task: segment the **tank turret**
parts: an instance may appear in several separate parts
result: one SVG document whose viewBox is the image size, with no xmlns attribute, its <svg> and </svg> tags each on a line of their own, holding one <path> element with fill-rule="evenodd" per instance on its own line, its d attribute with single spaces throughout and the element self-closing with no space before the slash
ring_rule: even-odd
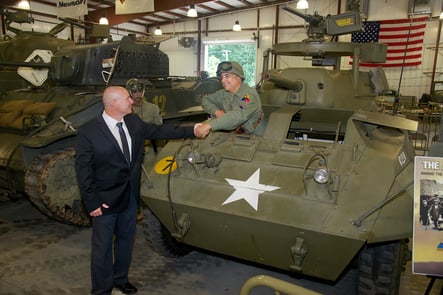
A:
<svg viewBox="0 0 443 295">
<path fill-rule="evenodd" d="M 0 42 L 0 93 L 8 91 L 32 86 L 32 84 L 20 76 L 20 71 L 17 71 L 17 67 L 21 65 L 26 61 L 30 63 L 41 62 L 49 62 L 50 56 L 58 50 L 66 46 L 71 46 L 75 43 L 71 40 L 58 39 L 56 35 L 66 27 L 66 23 L 62 23 L 56 26 L 48 32 L 42 33 L 43 32 L 25 31 L 21 30 L 12 26 L 11 23 L 32 23 L 33 19 L 26 11 L 10 12 L 5 10 L 0 12 L 5 17 L 7 29 L 16 35 L 12 37 L 6 34 L 4 40 Z M 40 69 L 40 75 L 47 71 L 45 66 L 34 65 Z"/>
<path fill-rule="evenodd" d="M 308 14 L 304 14 L 286 5 L 281 5 L 282 9 L 303 18 L 308 24 L 307 34 L 309 39 L 303 40 L 309 42 L 321 42 L 325 41 L 325 35 L 335 36 L 352 33 L 353 32 L 358 32 L 362 30 L 362 25 L 360 13 L 357 11 L 351 11 L 341 14 L 333 16 L 330 15 L 326 16 L 321 16 L 316 12 L 312 15 Z"/>
<path fill-rule="evenodd" d="M 169 76 L 169 60 L 167 55 L 159 50 L 158 46 L 153 46 L 149 44 L 137 44 L 134 37 L 126 36 L 121 41 L 103 44 L 81 45 L 67 45 L 60 47 L 54 52 L 48 50 L 36 49 L 23 61 L 0 60 L 0 66 L 19 67 L 18 71 L 24 79 L 34 86 L 41 86 L 45 83 L 51 85 L 55 83 L 63 85 L 106 86 L 112 79 L 112 83 L 124 85 L 127 80 L 134 76 L 146 79 Z M 36 79 L 37 76 L 41 76 L 42 69 L 47 69 L 43 78 Z M 144 65 L 153 65 L 148 67 Z"/>
</svg>

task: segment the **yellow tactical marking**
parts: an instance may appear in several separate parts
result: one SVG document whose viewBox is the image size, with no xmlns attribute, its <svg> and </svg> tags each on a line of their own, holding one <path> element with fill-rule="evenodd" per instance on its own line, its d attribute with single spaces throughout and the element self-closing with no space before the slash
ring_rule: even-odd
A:
<svg viewBox="0 0 443 295">
<path fill-rule="evenodd" d="M 346 18 L 344 19 L 340 19 L 336 20 L 337 27 L 338 26 L 340 27 L 352 25 L 354 24 L 354 22 L 352 18 Z"/>
<path fill-rule="evenodd" d="M 157 95 L 153 97 L 153 103 L 157 105 L 159 107 L 160 111 L 160 113 L 162 116 L 166 115 L 165 106 L 166 108 L 166 103 L 167 99 L 165 94 L 164 96 L 163 94 L 161 95 Z"/>
<path fill-rule="evenodd" d="M 164 175 L 169 173 L 170 170 L 172 172 L 176 170 L 177 166 L 177 164 L 175 160 L 173 162 L 173 156 L 169 156 L 160 160 L 155 164 L 154 169 L 157 174 L 159 174 Z M 172 169 L 171 167 L 172 164 Z"/>
</svg>

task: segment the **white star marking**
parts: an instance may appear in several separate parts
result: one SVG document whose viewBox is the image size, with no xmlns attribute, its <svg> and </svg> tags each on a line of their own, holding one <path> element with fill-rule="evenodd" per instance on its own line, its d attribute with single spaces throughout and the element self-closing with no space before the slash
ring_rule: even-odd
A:
<svg viewBox="0 0 443 295">
<path fill-rule="evenodd" d="M 273 191 L 280 188 L 275 186 L 268 185 L 264 185 L 259 183 L 260 171 L 259 167 L 254 174 L 250 176 L 248 180 L 244 181 L 236 180 L 225 178 L 228 183 L 233 186 L 236 190 L 224 201 L 223 205 L 242 199 L 243 199 L 251 206 L 257 211 L 258 205 L 258 198 L 260 194 L 266 191 Z"/>
</svg>

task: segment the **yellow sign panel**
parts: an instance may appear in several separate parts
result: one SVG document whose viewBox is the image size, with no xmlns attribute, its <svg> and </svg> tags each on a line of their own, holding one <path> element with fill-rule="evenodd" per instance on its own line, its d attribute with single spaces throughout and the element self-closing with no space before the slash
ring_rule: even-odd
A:
<svg viewBox="0 0 443 295">
<path fill-rule="evenodd" d="M 177 164 L 173 156 L 169 156 L 167 157 L 166 157 L 157 162 L 154 167 L 155 172 L 158 174 L 164 175 L 169 173 L 170 170 L 172 172 L 176 170 L 177 166 Z"/>
<path fill-rule="evenodd" d="M 343 18 L 345 19 L 340 19 L 336 20 L 336 25 L 340 27 L 352 25 L 354 24 L 354 22 L 352 18 Z"/>
</svg>

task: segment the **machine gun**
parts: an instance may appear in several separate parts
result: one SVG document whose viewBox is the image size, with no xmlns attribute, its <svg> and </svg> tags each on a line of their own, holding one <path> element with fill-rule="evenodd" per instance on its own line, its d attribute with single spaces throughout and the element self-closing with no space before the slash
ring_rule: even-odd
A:
<svg viewBox="0 0 443 295">
<path fill-rule="evenodd" d="M 356 11 L 351 11 L 337 15 L 329 15 L 325 17 L 320 15 L 316 12 L 312 15 L 300 13 L 300 12 L 286 5 L 281 5 L 281 8 L 302 18 L 310 24 L 307 30 L 308 38 L 303 41 L 308 42 L 325 42 L 325 35 L 336 36 L 355 32 L 359 32 L 363 29 L 360 12 Z"/>
<path fill-rule="evenodd" d="M 20 10 L 13 12 L 6 10 L 1 10 L 0 13 L 2 15 L 5 17 L 5 22 L 7 30 L 14 32 L 15 34 L 19 34 L 21 30 L 17 29 L 18 28 L 11 27 L 11 23 L 15 22 L 20 24 L 25 23 L 30 23 L 30 24 L 34 22 L 34 18 L 31 17 L 28 11 L 22 10 Z"/>
</svg>

